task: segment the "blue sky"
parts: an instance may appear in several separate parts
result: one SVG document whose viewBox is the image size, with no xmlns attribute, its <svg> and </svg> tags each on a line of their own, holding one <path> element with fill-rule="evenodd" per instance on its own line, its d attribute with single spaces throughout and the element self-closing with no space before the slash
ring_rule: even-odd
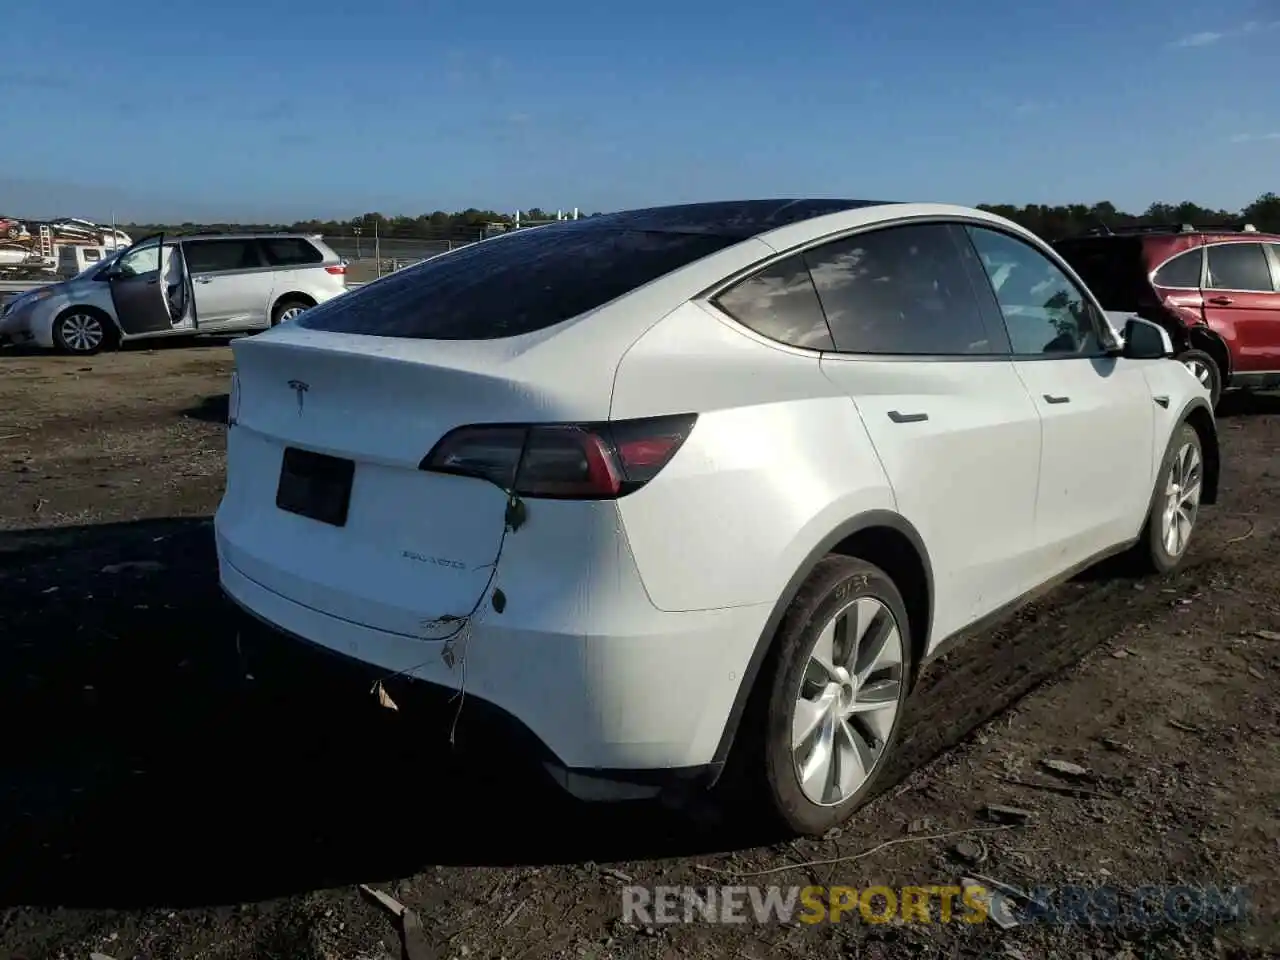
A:
<svg viewBox="0 0 1280 960">
<path fill-rule="evenodd" d="M 1112 202 L 1133 210 L 1160 199 L 1239 207 L 1266 190 L 1280 190 L 1279 0 L 1004 0 L 903 3 L 648 0 L 643 3 L 573 0 L 169 0 L 159 5 L 98 4 L 71 16 L 56 2 L 5 3 L 0 86 L 6 161 L 0 169 L 0 213 L 134 218 L 331 216 L 527 206 L 602 209 L 722 197 L 829 195 L 961 202 Z"/>
</svg>

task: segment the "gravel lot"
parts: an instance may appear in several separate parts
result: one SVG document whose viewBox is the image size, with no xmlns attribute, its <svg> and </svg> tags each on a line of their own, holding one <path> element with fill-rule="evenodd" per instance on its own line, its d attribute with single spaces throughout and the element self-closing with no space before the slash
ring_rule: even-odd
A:
<svg viewBox="0 0 1280 960">
<path fill-rule="evenodd" d="M 291 659 L 241 660 L 258 641 L 218 595 L 209 519 L 222 489 L 224 396 L 232 359 L 224 342 L 129 350 L 85 361 L 0 349 L 0 714 L 5 732 L 0 790 L 0 957 L 301 958 L 379 958 L 401 954 L 395 920 L 356 889 L 366 882 L 389 892 L 420 915 L 430 957 L 551 957 L 1148 958 L 1273 956 L 1280 945 L 1276 883 L 1280 850 L 1280 399 L 1234 398 L 1220 417 L 1225 449 L 1222 505 L 1207 512 L 1186 568 L 1174 577 L 1137 583 L 1116 573 L 1091 572 L 930 669 L 913 702 L 907 737 L 888 788 L 838 837 L 776 844 L 735 818 L 713 825 L 646 807 L 584 808 L 483 755 L 451 755 L 445 725 L 375 707 L 364 684 Z M 629 925 L 621 921 L 623 884 L 947 885 L 974 871 L 1024 890 L 1041 886 L 1246 885 L 1252 892 L 1252 916 L 1236 924 L 1098 925 L 911 923 Z M 1026 824 L 995 831 L 982 815 L 990 802 L 1029 810 Z M 1044 770 L 1046 758 L 1086 767 L 1074 781 Z"/>
</svg>

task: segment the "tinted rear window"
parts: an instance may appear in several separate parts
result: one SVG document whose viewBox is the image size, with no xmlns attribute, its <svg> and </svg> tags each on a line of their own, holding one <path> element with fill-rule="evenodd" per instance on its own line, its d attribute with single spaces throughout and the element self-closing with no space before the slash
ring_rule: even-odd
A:
<svg viewBox="0 0 1280 960">
<path fill-rule="evenodd" d="M 264 238 L 259 241 L 269 264 L 273 266 L 290 266 L 323 263 L 324 257 L 318 248 L 302 238 L 283 238 Z"/>
<path fill-rule="evenodd" d="M 310 329 L 390 337 L 449 340 L 505 338 L 535 332 L 594 309 L 653 280 L 740 241 L 730 236 L 591 227 L 590 220 L 531 228 L 483 241 L 396 273 L 303 313 L 295 323 Z"/>
</svg>

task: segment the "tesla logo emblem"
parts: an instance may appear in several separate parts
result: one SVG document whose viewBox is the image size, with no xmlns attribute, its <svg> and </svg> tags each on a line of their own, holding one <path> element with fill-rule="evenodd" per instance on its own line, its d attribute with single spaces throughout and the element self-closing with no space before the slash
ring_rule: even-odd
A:
<svg viewBox="0 0 1280 960">
<path fill-rule="evenodd" d="M 287 385 L 294 391 L 296 396 L 299 416 L 303 411 L 305 394 L 309 389 L 309 385 L 305 382 L 298 380 L 290 380 Z"/>
</svg>

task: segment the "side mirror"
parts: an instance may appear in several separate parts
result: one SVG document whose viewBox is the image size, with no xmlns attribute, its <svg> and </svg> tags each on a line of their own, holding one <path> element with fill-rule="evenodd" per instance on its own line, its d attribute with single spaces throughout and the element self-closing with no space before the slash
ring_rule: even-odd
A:
<svg viewBox="0 0 1280 960">
<path fill-rule="evenodd" d="M 1174 357 L 1173 343 L 1168 333 L 1160 325 L 1134 317 L 1126 322 L 1123 333 L 1124 341 L 1122 356 L 1131 359 L 1160 359 Z"/>
</svg>

